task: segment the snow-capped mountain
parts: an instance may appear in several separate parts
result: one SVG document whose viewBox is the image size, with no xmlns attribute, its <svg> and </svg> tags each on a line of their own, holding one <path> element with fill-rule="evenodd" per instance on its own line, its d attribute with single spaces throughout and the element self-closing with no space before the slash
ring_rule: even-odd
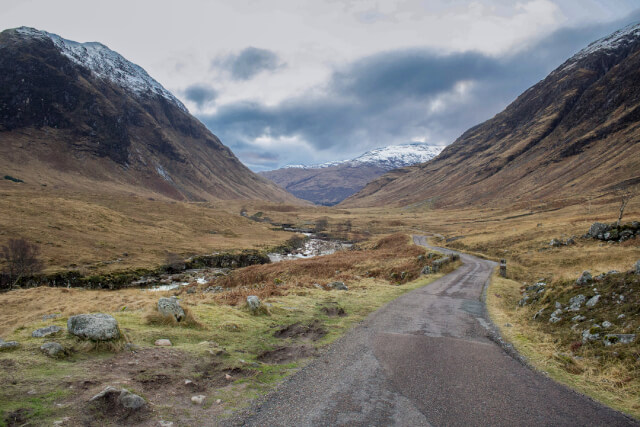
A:
<svg viewBox="0 0 640 427">
<path fill-rule="evenodd" d="M 171 93 L 155 80 L 141 67 L 127 60 L 119 54 L 101 43 L 95 42 L 81 43 L 65 39 L 55 34 L 28 27 L 18 27 L 15 32 L 25 37 L 50 39 L 61 53 L 77 64 L 91 71 L 98 79 L 106 79 L 126 90 L 138 95 L 144 95 L 155 94 L 164 97 L 186 112 L 186 107 Z"/>
<path fill-rule="evenodd" d="M 353 159 L 329 162 L 312 165 L 285 165 L 283 169 L 295 168 L 302 169 L 319 169 L 333 167 L 342 165 L 354 167 L 364 165 L 376 166 L 388 170 L 400 168 L 426 162 L 437 156 L 444 148 L 443 146 L 435 146 L 422 143 L 413 143 L 407 144 L 389 146 L 369 151 Z"/>
<path fill-rule="evenodd" d="M 396 145 L 372 150 L 352 159 L 312 165 L 289 165 L 275 171 L 259 172 L 264 176 L 300 198 L 311 201 L 317 204 L 330 205 L 336 204 L 363 188 L 370 181 L 391 170 L 426 162 L 437 156 L 445 148 L 441 146 L 434 146 L 422 143 Z"/>
</svg>

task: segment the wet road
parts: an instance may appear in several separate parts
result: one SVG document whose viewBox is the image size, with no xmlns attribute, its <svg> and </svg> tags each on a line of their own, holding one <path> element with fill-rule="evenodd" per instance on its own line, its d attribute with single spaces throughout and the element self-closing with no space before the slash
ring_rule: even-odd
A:
<svg viewBox="0 0 640 427">
<path fill-rule="evenodd" d="M 277 389 L 250 410 L 225 423 L 233 425 L 268 426 L 459 426 L 579 426 L 596 425 L 607 426 L 640 425 L 627 417 L 566 388 L 535 372 L 512 357 L 490 338 L 495 335 L 485 313 L 482 292 L 495 266 L 492 262 L 461 253 L 462 267 L 431 284 L 403 295 L 369 316 L 364 322 L 337 341 L 320 357 L 281 384 Z M 417 244 L 426 245 L 425 237 L 417 236 L 413 238 Z"/>
</svg>

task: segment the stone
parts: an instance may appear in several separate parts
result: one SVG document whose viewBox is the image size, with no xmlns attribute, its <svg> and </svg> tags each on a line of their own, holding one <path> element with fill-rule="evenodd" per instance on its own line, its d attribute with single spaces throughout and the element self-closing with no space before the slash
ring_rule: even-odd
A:
<svg viewBox="0 0 640 427">
<path fill-rule="evenodd" d="M 563 319 L 559 316 L 562 314 L 562 310 L 560 309 L 556 309 L 551 315 L 549 319 L 549 322 L 552 323 L 556 323 L 562 320 Z"/>
<path fill-rule="evenodd" d="M 344 282 L 339 281 L 335 281 L 328 284 L 327 285 L 328 288 L 339 290 L 347 291 L 348 289 Z"/>
<path fill-rule="evenodd" d="M 188 294 L 195 294 L 197 290 L 197 288 L 195 287 L 189 287 L 186 292 Z"/>
<path fill-rule="evenodd" d="M 611 227 L 607 224 L 596 222 L 591 225 L 586 237 L 597 238 L 605 233 L 610 230 Z"/>
<path fill-rule="evenodd" d="M 66 353 L 62 345 L 58 343 L 54 342 L 46 342 L 41 345 L 40 350 L 48 356 L 54 358 L 63 357 Z"/>
<path fill-rule="evenodd" d="M 53 314 L 43 315 L 42 318 L 43 321 L 51 320 L 52 319 L 59 318 L 61 315 L 57 313 L 55 313 Z"/>
<path fill-rule="evenodd" d="M 260 308 L 261 304 L 260 300 L 259 300 L 258 296 L 254 295 L 251 295 L 247 297 L 247 305 L 248 307 L 251 312 L 255 312 Z"/>
<path fill-rule="evenodd" d="M 165 421 L 161 420 L 158 422 L 158 426 L 161 427 L 173 427 L 174 425 L 174 423 L 170 421 Z"/>
<path fill-rule="evenodd" d="M 626 317 L 625 314 L 621 314 L 616 318 L 620 319 L 624 319 Z"/>
<path fill-rule="evenodd" d="M 605 346 L 610 346 L 614 344 L 629 344 L 635 341 L 636 335 L 634 334 L 606 334 L 603 340 Z"/>
<path fill-rule="evenodd" d="M 563 242 L 561 240 L 554 238 L 550 241 L 550 246 L 552 247 L 556 247 L 563 246 Z"/>
<path fill-rule="evenodd" d="M 219 293 L 224 291 L 224 288 L 220 286 L 211 287 L 211 286 L 207 288 L 206 288 L 204 292 L 207 293 Z"/>
<path fill-rule="evenodd" d="M 314 283 L 313 286 L 318 289 L 324 289 L 320 284 L 316 283 Z"/>
<path fill-rule="evenodd" d="M 67 328 L 69 333 L 80 338 L 96 341 L 108 341 L 120 338 L 120 333 L 117 321 L 113 316 L 102 313 L 96 313 L 92 314 L 83 314 L 69 317 L 67 324 Z"/>
<path fill-rule="evenodd" d="M 225 374 L 225 379 L 228 381 L 232 381 L 233 379 L 233 377 L 231 375 L 227 374 Z"/>
<path fill-rule="evenodd" d="M 124 408 L 131 410 L 136 410 L 142 408 L 146 403 L 145 399 L 138 395 L 130 392 L 126 389 L 122 389 L 119 396 L 118 401 Z"/>
<path fill-rule="evenodd" d="M 120 394 L 121 390 L 116 388 L 112 386 L 107 386 L 107 387 L 97 394 L 90 399 L 89 400 L 90 402 L 95 401 L 102 399 L 111 397 Z"/>
<path fill-rule="evenodd" d="M 640 274 L 640 260 L 638 260 L 635 265 L 635 272 L 636 274 Z"/>
<path fill-rule="evenodd" d="M 599 294 L 592 297 L 587 301 L 585 305 L 588 307 L 594 307 L 598 302 L 600 298 L 600 296 Z"/>
<path fill-rule="evenodd" d="M 170 340 L 168 339 L 159 339 L 155 341 L 154 345 L 157 346 L 172 346 L 172 344 Z"/>
<path fill-rule="evenodd" d="M 543 308 L 541 309 L 533 315 L 532 319 L 535 320 L 542 315 L 545 309 Z"/>
<path fill-rule="evenodd" d="M 424 269 L 421 270 L 421 274 L 425 275 L 434 273 L 433 272 L 433 270 L 431 266 L 428 265 L 422 268 Z"/>
<path fill-rule="evenodd" d="M 196 395 L 191 398 L 192 403 L 199 405 L 203 404 L 206 398 L 206 396 L 204 395 Z"/>
<path fill-rule="evenodd" d="M 166 298 L 164 297 L 159 299 L 158 304 L 158 310 L 163 316 L 168 317 L 173 317 L 178 323 L 185 318 L 185 312 L 181 307 L 177 298 Z"/>
<path fill-rule="evenodd" d="M 21 345 L 16 341 L 5 341 L 1 339 L 0 340 L 0 351 L 11 350 L 12 350 L 19 347 Z"/>
<path fill-rule="evenodd" d="M 587 319 L 585 318 L 587 317 L 580 315 L 576 315 L 578 316 L 575 316 L 571 319 L 573 323 L 574 322 L 581 322 Z"/>
<path fill-rule="evenodd" d="M 608 321 L 603 321 L 602 323 L 602 327 L 605 328 L 610 328 L 612 325 L 612 323 Z"/>
<path fill-rule="evenodd" d="M 43 327 L 45 328 L 40 328 L 32 332 L 32 337 L 35 337 L 39 338 L 52 336 L 57 334 L 62 331 L 62 328 L 58 326 L 52 325 L 54 326 Z"/>
<path fill-rule="evenodd" d="M 557 310 L 561 310 L 562 308 L 562 306 L 560 302 L 556 301 L 555 303 L 555 307 Z"/>
<path fill-rule="evenodd" d="M 584 286 L 589 284 L 591 283 L 593 279 L 591 273 L 588 271 L 583 271 L 583 272 L 580 277 L 575 281 L 576 285 L 580 286 Z"/>
<path fill-rule="evenodd" d="M 576 243 L 574 238 L 572 237 L 571 237 L 567 239 L 566 240 L 564 243 L 566 246 L 573 245 Z"/>
<path fill-rule="evenodd" d="M 590 341 L 594 341 L 598 339 L 600 335 L 599 333 L 600 329 L 601 329 L 599 325 L 595 325 L 588 329 L 583 331 L 582 336 L 582 341 L 585 343 Z"/>
<path fill-rule="evenodd" d="M 586 297 L 584 295 L 580 294 L 579 295 L 572 297 L 569 301 L 569 306 L 568 310 L 571 311 L 579 311 L 582 305 L 586 301 Z"/>
</svg>

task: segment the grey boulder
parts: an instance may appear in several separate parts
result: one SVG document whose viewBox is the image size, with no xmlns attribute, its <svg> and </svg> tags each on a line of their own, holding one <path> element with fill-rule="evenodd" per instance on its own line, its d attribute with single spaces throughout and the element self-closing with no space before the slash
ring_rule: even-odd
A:
<svg viewBox="0 0 640 427">
<path fill-rule="evenodd" d="M 63 347 L 59 343 L 53 342 L 45 342 L 40 348 L 41 351 L 50 357 L 56 358 L 61 357 L 65 355 L 65 351 Z"/>
<path fill-rule="evenodd" d="M 584 295 L 580 294 L 571 298 L 569 301 L 569 306 L 568 310 L 571 311 L 579 311 L 582 305 L 586 301 L 586 297 Z"/>
<path fill-rule="evenodd" d="M 587 234 L 588 237 L 595 238 L 599 238 L 599 236 L 603 235 L 608 231 L 609 231 L 611 227 L 607 224 L 596 222 L 591 225 L 591 226 Z"/>
<path fill-rule="evenodd" d="M 62 331 L 62 328 L 58 326 L 52 325 L 54 326 L 43 327 L 45 328 L 40 328 L 32 332 L 32 337 L 35 337 L 40 338 L 52 336 L 57 334 Z"/>
<path fill-rule="evenodd" d="M 598 302 L 600 298 L 600 295 L 595 295 L 588 300 L 585 305 L 588 307 L 594 307 Z"/>
<path fill-rule="evenodd" d="M 610 346 L 614 344 L 629 344 L 635 341 L 636 335 L 634 334 L 606 334 L 603 340 L 605 346 Z"/>
<path fill-rule="evenodd" d="M 16 341 L 8 341 L 8 342 L 1 339 L 0 340 L 0 351 L 9 350 L 11 350 L 19 347 L 21 345 Z"/>
<path fill-rule="evenodd" d="M 168 317 L 172 317 L 179 322 L 185 318 L 185 313 L 181 306 L 176 298 L 160 298 L 158 302 L 158 310 L 163 316 Z"/>
<path fill-rule="evenodd" d="M 72 316 L 68 319 L 67 328 L 69 333 L 80 338 L 95 341 L 108 341 L 120 338 L 120 331 L 116 319 L 110 315 L 102 313 L 95 313 L 91 314 L 84 314 Z"/>
<path fill-rule="evenodd" d="M 348 289 L 344 282 L 339 281 L 335 281 L 328 284 L 327 283 L 327 287 L 332 289 L 341 290 L 347 291 Z"/>
<path fill-rule="evenodd" d="M 126 409 L 131 410 L 136 410 L 142 408 L 147 402 L 140 396 L 130 392 L 125 389 L 119 389 L 112 386 L 107 386 L 104 390 L 91 398 L 90 402 L 105 400 L 114 402 Z"/>
<path fill-rule="evenodd" d="M 581 286 L 585 286 L 591 283 L 593 279 L 591 273 L 588 271 L 583 271 L 583 272 L 580 277 L 575 281 L 576 285 Z"/>
<path fill-rule="evenodd" d="M 254 295 L 251 295 L 247 297 L 247 305 L 250 311 L 255 312 L 260 308 L 261 303 L 258 297 Z"/>
</svg>

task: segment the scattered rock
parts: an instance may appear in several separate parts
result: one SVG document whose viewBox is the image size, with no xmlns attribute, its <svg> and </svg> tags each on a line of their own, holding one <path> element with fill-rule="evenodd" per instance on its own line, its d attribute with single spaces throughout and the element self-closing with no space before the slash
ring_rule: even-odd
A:
<svg viewBox="0 0 640 427">
<path fill-rule="evenodd" d="M 218 399 L 214 402 L 217 404 L 221 404 L 222 402 L 222 400 L 220 399 Z"/>
<path fill-rule="evenodd" d="M 155 341 L 154 345 L 157 346 L 166 346 L 168 347 L 173 345 L 169 339 L 159 339 Z"/>
<path fill-rule="evenodd" d="M 62 331 L 62 328 L 58 326 L 52 325 L 54 326 L 43 327 L 45 328 L 40 328 L 32 332 L 32 337 L 37 337 L 39 338 L 52 336 L 57 334 Z"/>
<path fill-rule="evenodd" d="M 194 404 L 198 405 L 202 405 L 204 402 L 206 398 L 206 396 L 204 395 L 196 395 L 191 398 L 191 402 Z"/>
<path fill-rule="evenodd" d="M 335 281 L 326 285 L 328 288 L 333 289 L 347 291 L 348 289 L 344 282 L 339 281 Z"/>
<path fill-rule="evenodd" d="M 161 427 L 173 427 L 174 425 L 174 423 L 170 421 L 165 421 L 161 420 L 158 422 L 158 426 Z"/>
<path fill-rule="evenodd" d="M 557 300 L 555 303 L 555 307 L 557 310 L 561 310 L 562 308 L 561 302 L 560 304 Z"/>
<path fill-rule="evenodd" d="M 635 272 L 636 274 L 640 274 L 640 260 L 638 260 L 635 265 Z"/>
<path fill-rule="evenodd" d="M 220 286 L 214 286 L 216 287 L 211 286 L 207 288 L 206 288 L 204 292 L 207 293 L 219 293 L 224 291 L 224 288 Z"/>
<path fill-rule="evenodd" d="M 145 406 L 146 402 L 141 396 L 132 393 L 125 389 L 119 389 L 112 386 L 107 386 L 104 390 L 91 398 L 89 402 L 93 402 L 103 400 L 118 404 L 120 406 L 130 411 L 137 410 Z"/>
<path fill-rule="evenodd" d="M 624 319 L 626 317 L 625 314 L 621 314 L 616 318 L 620 319 Z"/>
<path fill-rule="evenodd" d="M 615 344 L 629 344 L 635 341 L 636 335 L 634 334 L 606 334 L 603 340 L 604 344 L 608 346 Z"/>
<path fill-rule="evenodd" d="M 101 313 L 95 313 L 93 314 L 83 314 L 69 317 L 67 324 L 67 328 L 69 333 L 80 338 L 96 341 L 107 341 L 117 339 L 121 337 L 118 324 L 115 318 L 107 314 Z"/>
<path fill-rule="evenodd" d="M 318 289 L 325 289 L 322 287 L 323 286 L 317 283 L 314 283 L 313 286 Z"/>
<path fill-rule="evenodd" d="M 586 297 L 584 295 L 580 294 L 579 295 L 572 297 L 569 301 L 569 306 L 568 310 L 571 311 L 579 311 L 582 305 L 586 301 Z"/>
<path fill-rule="evenodd" d="M 556 247 L 563 246 L 563 242 L 561 240 L 554 238 L 550 241 L 550 246 L 552 247 Z"/>
<path fill-rule="evenodd" d="M 549 319 L 549 322 L 552 323 L 556 323 L 562 320 L 563 319 L 559 316 L 562 314 L 562 310 L 560 309 L 556 309 L 551 315 Z"/>
<path fill-rule="evenodd" d="M 433 274 L 434 271 L 433 270 L 431 266 L 428 265 L 422 268 L 421 273 L 422 275 Z"/>
<path fill-rule="evenodd" d="M 602 327 L 605 328 L 610 328 L 612 325 L 612 323 L 608 321 L 603 321 L 602 323 Z"/>
<path fill-rule="evenodd" d="M 55 313 L 53 314 L 43 315 L 42 318 L 43 321 L 51 320 L 52 319 L 59 318 L 61 315 L 59 313 Z"/>
<path fill-rule="evenodd" d="M 225 379 L 228 381 L 233 381 L 233 377 L 231 375 L 227 374 L 225 374 Z"/>
<path fill-rule="evenodd" d="M 169 317 L 173 317 L 178 323 L 185 318 L 185 312 L 181 307 L 177 298 L 163 298 L 165 297 L 159 299 L 158 304 L 158 311 L 164 316 Z"/>
<path fill-rule="evenodd" d="M 575 323 L 581 322 L 587 319 L 585 318 L 587 317 L 580 315 L 576 315 L 578 316 L 574 316 L 571 320 L 573 321 L 571 322 L 577 322 Z"/>
<path fill-rule="evenodd" d="M 588 300 L 585 305 L 588 307 L 594 307 L 598 302 L 600 298 L 600 295 L 595 295 Z"/>
<path fill-rule="evenodd" d="M 48 356 L 53 358 L 57 358 L 65 356 L 66 354 L 65 350 L 61 344 L 54 342 L 46 342 L 40 346 L 40 350 Z"/>
<path fill-rule="evenodd" d="M 583 272 L 580 277 L 575 281 L 576 285 L 580 286 L 584 286 L 589 284 L 591 283 L 593 279 L 591 273 L 588 271 L 583 271 Z"/>
<path fill-rule="evenodd" d="M 1 339 L 0 340 L 0 351 L 11 350 L 19 347 L 21 345 L 16 341 L 8 341 L 8 342 Z"/>
<path fill-rule="evenodd" d="M 594 325 L 589 329 L 583 331 L 582 336 L 582 341 L 585 342 L 594 341 L 598 339 L 600 335 L 599 332 L 601 330 L 600 326 L 596 324 L 597 325 Z"/>
<path fill-rule="evenodd" d="M 260 307 L 261 303 L 258 297 L 254 295 L 251 295 L 247 297 L 247 305 L 249 309 L 252 313 L 256 313 Z"/>
<path fill-rule="evenodd" d="M 607 224 L 596 222 L 591 225 L 591 226 L 587 234 L 587 237 L 595 238 L 599 238 L 602 239 L 604 235 L 611 227 Z"/>
<path fill-rule="evenodd" d="M 542 315 L 545 309 L 543 308 L 541 309 L 533 315 L 532 319 L 535 320 Z"/>
</svg>

